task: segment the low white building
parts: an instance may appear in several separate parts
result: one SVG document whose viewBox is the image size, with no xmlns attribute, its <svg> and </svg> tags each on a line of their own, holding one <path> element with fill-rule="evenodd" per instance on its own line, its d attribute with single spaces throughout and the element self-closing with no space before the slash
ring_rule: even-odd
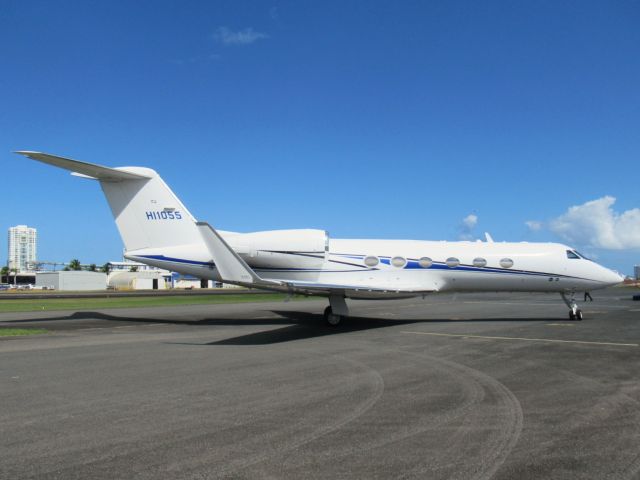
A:
<svg viewBox="0 0 640 480">
<path fill-rule="evenodd" d="M 125 260 L 116 262 L 109 262 L 111 269 L 107 280 L 109 288 L 124 290 L 163 289 L 168 289 L 172 288 L 181 289 L 222 288 L 237 288 L 235 285 L 225 284 L 211 280 L 201 279 L 188 275 L 184 275 L 180 274 L 141 263 Z"/>
<path fill-rule="evenodd" d="M 107 282 L 109 287 L 118 290 L 162 290 L 170 287 L 170 277 L 168 282 L 161 272 L 153 271 L 130 272 L 128 271 L 116 271 L 109 274 Z"/>
<path fill-rule="evenodd" d="M 165 289 L 171 287 L 172 275 L 170 271 L 140 263 L 128 261 L 120 262 L 109 262 L 111 269 L 107 281 L 109 287 L 120 290 L 148 290 Z"/>
<path fill-rule="evenodd" d="M 235 285 L 218 282 L 213 280 L 201 279 L 188 275 L 179 274 L 174 272 L 172 276 L 172 282 L 173 288 L 182 289 L 203 289 L 212 288 L 216 289 L 223 288 L 227 289 L 242 288 L 246 287 L 239 287 Z"/>
<path fill-rule="evenodd" d="M 172 278 L 172 282 L 173 288 L 180 289 L 189 289 L 212 288 L 220 288 L 221 284 L 212 280 L 201 279 L 191 276 L 174 273 Z"/>
<path fill-rule="evenodd" d="M 57 271 L 55 272 L 37 272 L 35 276 L 36 283 L 35 284 L 37 288 L 42 288 L 58 290 L 77 291 L 85 291 L 106 290 L 107 284 L 107 275 L 101 272 L 81 271 Z"/>
</svg>

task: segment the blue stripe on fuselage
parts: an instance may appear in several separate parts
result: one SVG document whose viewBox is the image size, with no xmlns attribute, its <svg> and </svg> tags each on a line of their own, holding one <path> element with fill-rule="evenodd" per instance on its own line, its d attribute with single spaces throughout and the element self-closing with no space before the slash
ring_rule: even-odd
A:
<svg viewBox="0 0 640 480">
<path fill-rule="evenodd" d="M 417 259 L 408 259 L 407 264 L 401 269 L 438 270 L 444 270 L 499 274 L 556 277 L 569 278 L 579 278 L 554 273 L 517 270 L 511 270 L 492 267 L 476 267 L 469 265 L 461 265 L 452 268 L 441 262 L 434 262 L 429 268 L 424 268 L 420 266 Z M 210 268 L 215 267 L 215 263 L 183 259 L 161 255 L 136 255 L 137 257 L 166 262 L 179 263 Z M 272 267 L 259 267 L 254 270 L 284 272 L 288 271 L 295 272 L 341 272 L 364 271 L 362 270 L 342 270 L 315 268 Z M 390 265 L 390 258 L 378 257 L 381 264 Z M 364 256 L 340 254 L 341 257 L 360 258 Z M 368 270 L 377 270 L 375 267 Z"/>
</svg>

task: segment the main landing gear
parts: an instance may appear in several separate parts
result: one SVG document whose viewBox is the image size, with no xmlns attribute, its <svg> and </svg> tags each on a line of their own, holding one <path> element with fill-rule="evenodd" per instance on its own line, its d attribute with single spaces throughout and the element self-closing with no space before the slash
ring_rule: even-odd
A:
<svg viewBox="0 0 640 480">
<path fill-rule="evenodd" d="M 329 297 L 330 306 L 327 307 L 324 312 L 324 318 L 328 325 L 335 327 L 335 326 L 339 325 L 343 317 L 347 317 L 349 313 L 347 305 L 344 296 L 333 295 Z"/>
<path fill-rule="evenodd" d="M 574 298 L 575 292 L 572 292 L 569 300 L 564 292 L 561 295 L 565 303 L 569 308 L 569 319 L 573 321 L 575 320 L 579 321 L 583 321 L 583 316 L 582 312 L 579 308 Z"/>
</svg>

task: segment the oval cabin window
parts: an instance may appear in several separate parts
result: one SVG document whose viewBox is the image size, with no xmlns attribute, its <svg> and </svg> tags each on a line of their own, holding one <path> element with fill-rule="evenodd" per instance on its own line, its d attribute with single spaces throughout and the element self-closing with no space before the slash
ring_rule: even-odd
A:
<svg viewBox="0 0 640 480">
<path fill-rule="evenodd" d="M 420 258 L 418 264 L 419 262 L 420 267 L 425 268 L 429 268 L 432 266 L 433 262 L 431 258 L 427 257 L 422 257 L 423 258 Z"/>
<path fill-rule="evenodd" d="M 454 268 L 458 266 L 460 263 L 459 259 L 454 257 L 450 257 L 445 261 L 446 265 L 450 268 Z"/>
<path fill-rule="evenodd" d="M 478 257 L 473 260 L 473 266 L 478 267 L 478 268 L 485 267 L 487 263 L 486 259 L 479 257 Z"/>
<path fill-rule="evenodd" d="M 396 256 L 398 257 L 393 257 L 393 259 L 391 261 L 392 265 L 399 268 L 403 267 L 406 263 L 406 259 L 404 257 Z"/>
<path fill-rule="evenodd" d="M 512 267 L 514 263 L 512 259 L 508 258 L 504 258 L 500 260 L 500 263 L 501 267 L 506 268 L 510 268 Z"/>
<path fill-rule="evenodd" d="M 365 256 L 364 262 L 367 266 L 372 267 L 378 265 L 379 261 L 378 257 L 372 256 L 367 256 L 366 258 Z"/>
</svg>

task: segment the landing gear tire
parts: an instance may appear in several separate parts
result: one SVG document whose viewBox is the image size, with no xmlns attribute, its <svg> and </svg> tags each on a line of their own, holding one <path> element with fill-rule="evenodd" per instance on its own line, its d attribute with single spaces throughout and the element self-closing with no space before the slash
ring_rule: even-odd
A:
<svg viewBox="0 0 640 480">
<path fill-rule="evenodd" d="M 583 314 L 581 310 L 579 309 L 577 309 L 574 314 L 573 310 L 570 310 L 569 315 L 569 319 L 572 321 L 582 321 L 583 319 Z"/>
<path fill-rule="evenodd" d="M 324 318 L 328 325 L 334 327 L 338 326 L 341 320 L 341 316 L 333 313 L 331 306 L 329 306 L 325 309 L 324 314 Z"/>
</svg>

